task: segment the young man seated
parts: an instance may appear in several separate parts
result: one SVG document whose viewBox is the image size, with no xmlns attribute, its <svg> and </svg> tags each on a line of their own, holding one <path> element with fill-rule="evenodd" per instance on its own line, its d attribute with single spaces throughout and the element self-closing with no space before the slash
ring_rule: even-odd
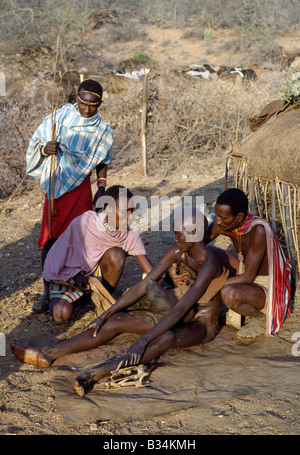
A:
<svg viewBox="0 0 300 455">
<path fill-rule="evenodd" d="M 19 345 L 11 346 L 15 355 L 21 361 L 43 367 L 48 367 L 56 358 L 68 354 L 86 350 L 100 346 L 122 333 L 134 333 L 142 336 L 129 348 L 125 356 L 121 360 L 122 366 L 127 366 L 150 362 L 170 348 L 182 348 L 210 342 L 216 335 L 219 328 L 219 314 L 221 306 L 220 290 L 228 277 L 229 272 L 223 268 L 216 256 L 212 247 L 206 247 L 203 238 L 204 229 L 207 225 L 207 221 L 203 214 L 197 210 L 193 210 L 189 216 L 174 221 L 175 231 L 175 241 L 168 249 L 164 255 L 145 278 L 132 287 L 115 302 L 108 310 L 103 313 L 80 334 L 68 339 L 56 342 L 41 349 L 23 347 Z M 153 321 L 140 317 L 142 305 L 141 300 L 154 283 L 158 282 L 173 264 L 178 264 L 193 272 L 190 281 L 175 289 L 177 293 L 175 299 L 162 298 L 154 299 L 152 307 L 146 299 L 145 309 L 155 312 Z M 104 362 L 104 366 L 99 368 L 96 376 L 92 378 L 94 382 L 116 368 L 120 361 L 120 355 L 116 359 Z M 84 387 L 88 384 L 84 380 Z"/>
<path fill-rule="evenodd" d="M 258 217 L 248 213 L 248 198 L 242 190 L 236 188 L 232 188 L 223 192 L 218 198 L 215 205 L 216 220 L 208 228 L 205 235 L 205 242 L 208 243 L 220 235 L 229 237 L 238 253 L 238 257 L 224 251 L 219 254 L 219 260 L 236 271 L 236 275 L 229 278 L 221 292 L 222 301 L 227 307 L 240 315 L 251 317 L 251 321 L 245 324 L 237 333 L 237 338 L 241 340 L 251 340 L 264 333 L 268 336 L 276 334 L 282 325 L 286 317 L 290 315 L 289 301 L 291 292 L 291 266 L 289 260 L 285 257 L 276 235 L 269 223 Z"/>
<path fill-rule="evenodd" d="M 98 213 L 92 211 L 88 211 L 74 219 L 50 249 L 44 264 L 43 277 L 50 285 L 49 306 L 51 314 L 56 322 L 64 322 L 72 315 L 74 302 L 85 293 L 92 292 L 87 278 L 100 270 L 103 285 L 111 294 L 115 288 L 121 276 L 127 254 L 135 257 L 145 273 L 149 273 L 152 268 L 152 264 L 147 257 L 145 249 L 138 232 L 130 229 L 128 225 L 133 208 L 130 203 L 133 194 L 121 185 L 114 185 L 107 190 L 102 198 L 106 203 L 103 211 Z"/>
</svg>

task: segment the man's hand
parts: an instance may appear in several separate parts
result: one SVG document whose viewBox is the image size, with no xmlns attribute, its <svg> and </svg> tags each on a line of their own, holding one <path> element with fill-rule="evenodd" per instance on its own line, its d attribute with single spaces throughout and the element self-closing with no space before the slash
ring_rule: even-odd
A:
<svg viewBox="0 0 300 455">
<path fill-rule="evenodd" d="M 133 366 L 136 365 L 140 364 L 146 348 L 147 344 L 141 337 L 129 348 L 122 362 L 121 367 Z"/>
<path fill-rule="evenodd" d="M 83 292 L 87 292 L 91 290 L 88 280 L 88 278 L 84 276 L 80 273 L 79 273 L 73 277 L 73 279 L 77 287 Z"/>
<path fill-rule="evenodd" d="M 58 146 L 60 143 L 55 141 L 48 141 L 43 150 L 44 154 L 49 155 L 55 155 L 57 154 L 57 150 Z"/>
<path fill-rule="evenodd" d="M 96 319 L 89 324 L 83 331 L 83 332 L 89 330 L 94 329 L 93 336 L 94 337 L 96 337 L 100 329 L 103 325 L 105 321 L 105 319 L 103 316 L 104 313 L 103 313 Z"/>
</svg>

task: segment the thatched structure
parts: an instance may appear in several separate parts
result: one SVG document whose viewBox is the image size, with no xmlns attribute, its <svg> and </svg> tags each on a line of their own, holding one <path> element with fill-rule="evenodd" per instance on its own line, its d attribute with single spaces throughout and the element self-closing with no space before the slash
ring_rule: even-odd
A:
<svg viewBox="0 0 300 455">
<path fill-rule="evenodd" d="M 297 272 L 300 277 L 300 256 L 299 252 L 300 230 L 300 105 L 288 105 L 283 102 L 276 106 L 280 108 L 272 111 L 273 102 L 269 106 L 271 115 L 260 115 L 252 119 L 251 127 L 253 131 L 240 143 L 235 144 L 227 160 L 226 176 L 231 168 L 233 172 L 234 186 L 242 189 L 249 196 L 250 211 L 264 218 L 272 224 L 280 239 L 292 264 L 295 280 Z M 261 114 L 265 114 L 268 109 L 264 109 Z"/>
</svg>

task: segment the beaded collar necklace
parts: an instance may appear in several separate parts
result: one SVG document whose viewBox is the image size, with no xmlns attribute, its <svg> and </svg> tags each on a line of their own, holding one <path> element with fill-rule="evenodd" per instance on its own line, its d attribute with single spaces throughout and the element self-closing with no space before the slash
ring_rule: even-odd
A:
<svg viewBox="0 0 300 455">
<path fill-rule="evenodd" d="M 238 232 L 238 231 L 243 225 L 247 219 L 247 217 L 246 217 L 240 222 L 239 226 L 232 230 L 231 232 L 238 236 L 241 236 L 245 235 L 246 232 Z"/>
<path fill-rule="evenodd" d="M 102 222 L 107 231 L 112 232 L 116 232 L 117 230 L 117 229 L 110 226 L 107 222 L 105 218 L 104 219 L 103 217 Z"/>
<path fill-rule="evenodd" d="M 242 243 L 241 236 L 245 235 L 245 232 L 243 232 L 239 233 L 238 231 L 244 223 L 245 219 L 240 223 L 239 227 L 238 227 L 231 231 L 236 235 L 237 235 L 238 243 L 238 250 L 239 268 L 239 274 L 242 274 L 243 272 L 244 256 L 242 250 Z"/>
</svg>

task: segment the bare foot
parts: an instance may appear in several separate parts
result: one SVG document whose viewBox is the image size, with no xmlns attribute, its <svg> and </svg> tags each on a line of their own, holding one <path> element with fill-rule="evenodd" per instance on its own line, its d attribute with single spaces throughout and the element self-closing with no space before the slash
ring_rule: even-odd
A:
<svg viewBox="0 0 300 455">
<path fill-rule="evenodd" d="M 88 371 L 83 372 L 83 373 L 75 378 L 74 385 L 74 389 L 78 395 L 82 397 L 86 395 L 100 379 L 103 379 L 111 376 L 112 372 L 117 368 L 120 363 L 122 356 L 118 355 L 103 362 L 99 362 L 99 365 L 95 367 Z"/>
<path fill-rule="evenodd" d="M 97 381 L 93 380 L 92 376 L 91 374 L 87 372 L 77 377 L 74 382 L 74 389 L 79 396 L 82 397 L 90 390 L 91 390 L 93 386 Z"/>
<path fill-rule="evenodd" d="M 24 347 L 13 344 L 10 345 L 10 346 L 13 353 L 16 358 L 22 362 L 44 368 L 46 368 L 50 366 L 52 362 L 52 360 L 47 357 L 42 351 L 36 348 L 24 348 Z"/>
</svg>

